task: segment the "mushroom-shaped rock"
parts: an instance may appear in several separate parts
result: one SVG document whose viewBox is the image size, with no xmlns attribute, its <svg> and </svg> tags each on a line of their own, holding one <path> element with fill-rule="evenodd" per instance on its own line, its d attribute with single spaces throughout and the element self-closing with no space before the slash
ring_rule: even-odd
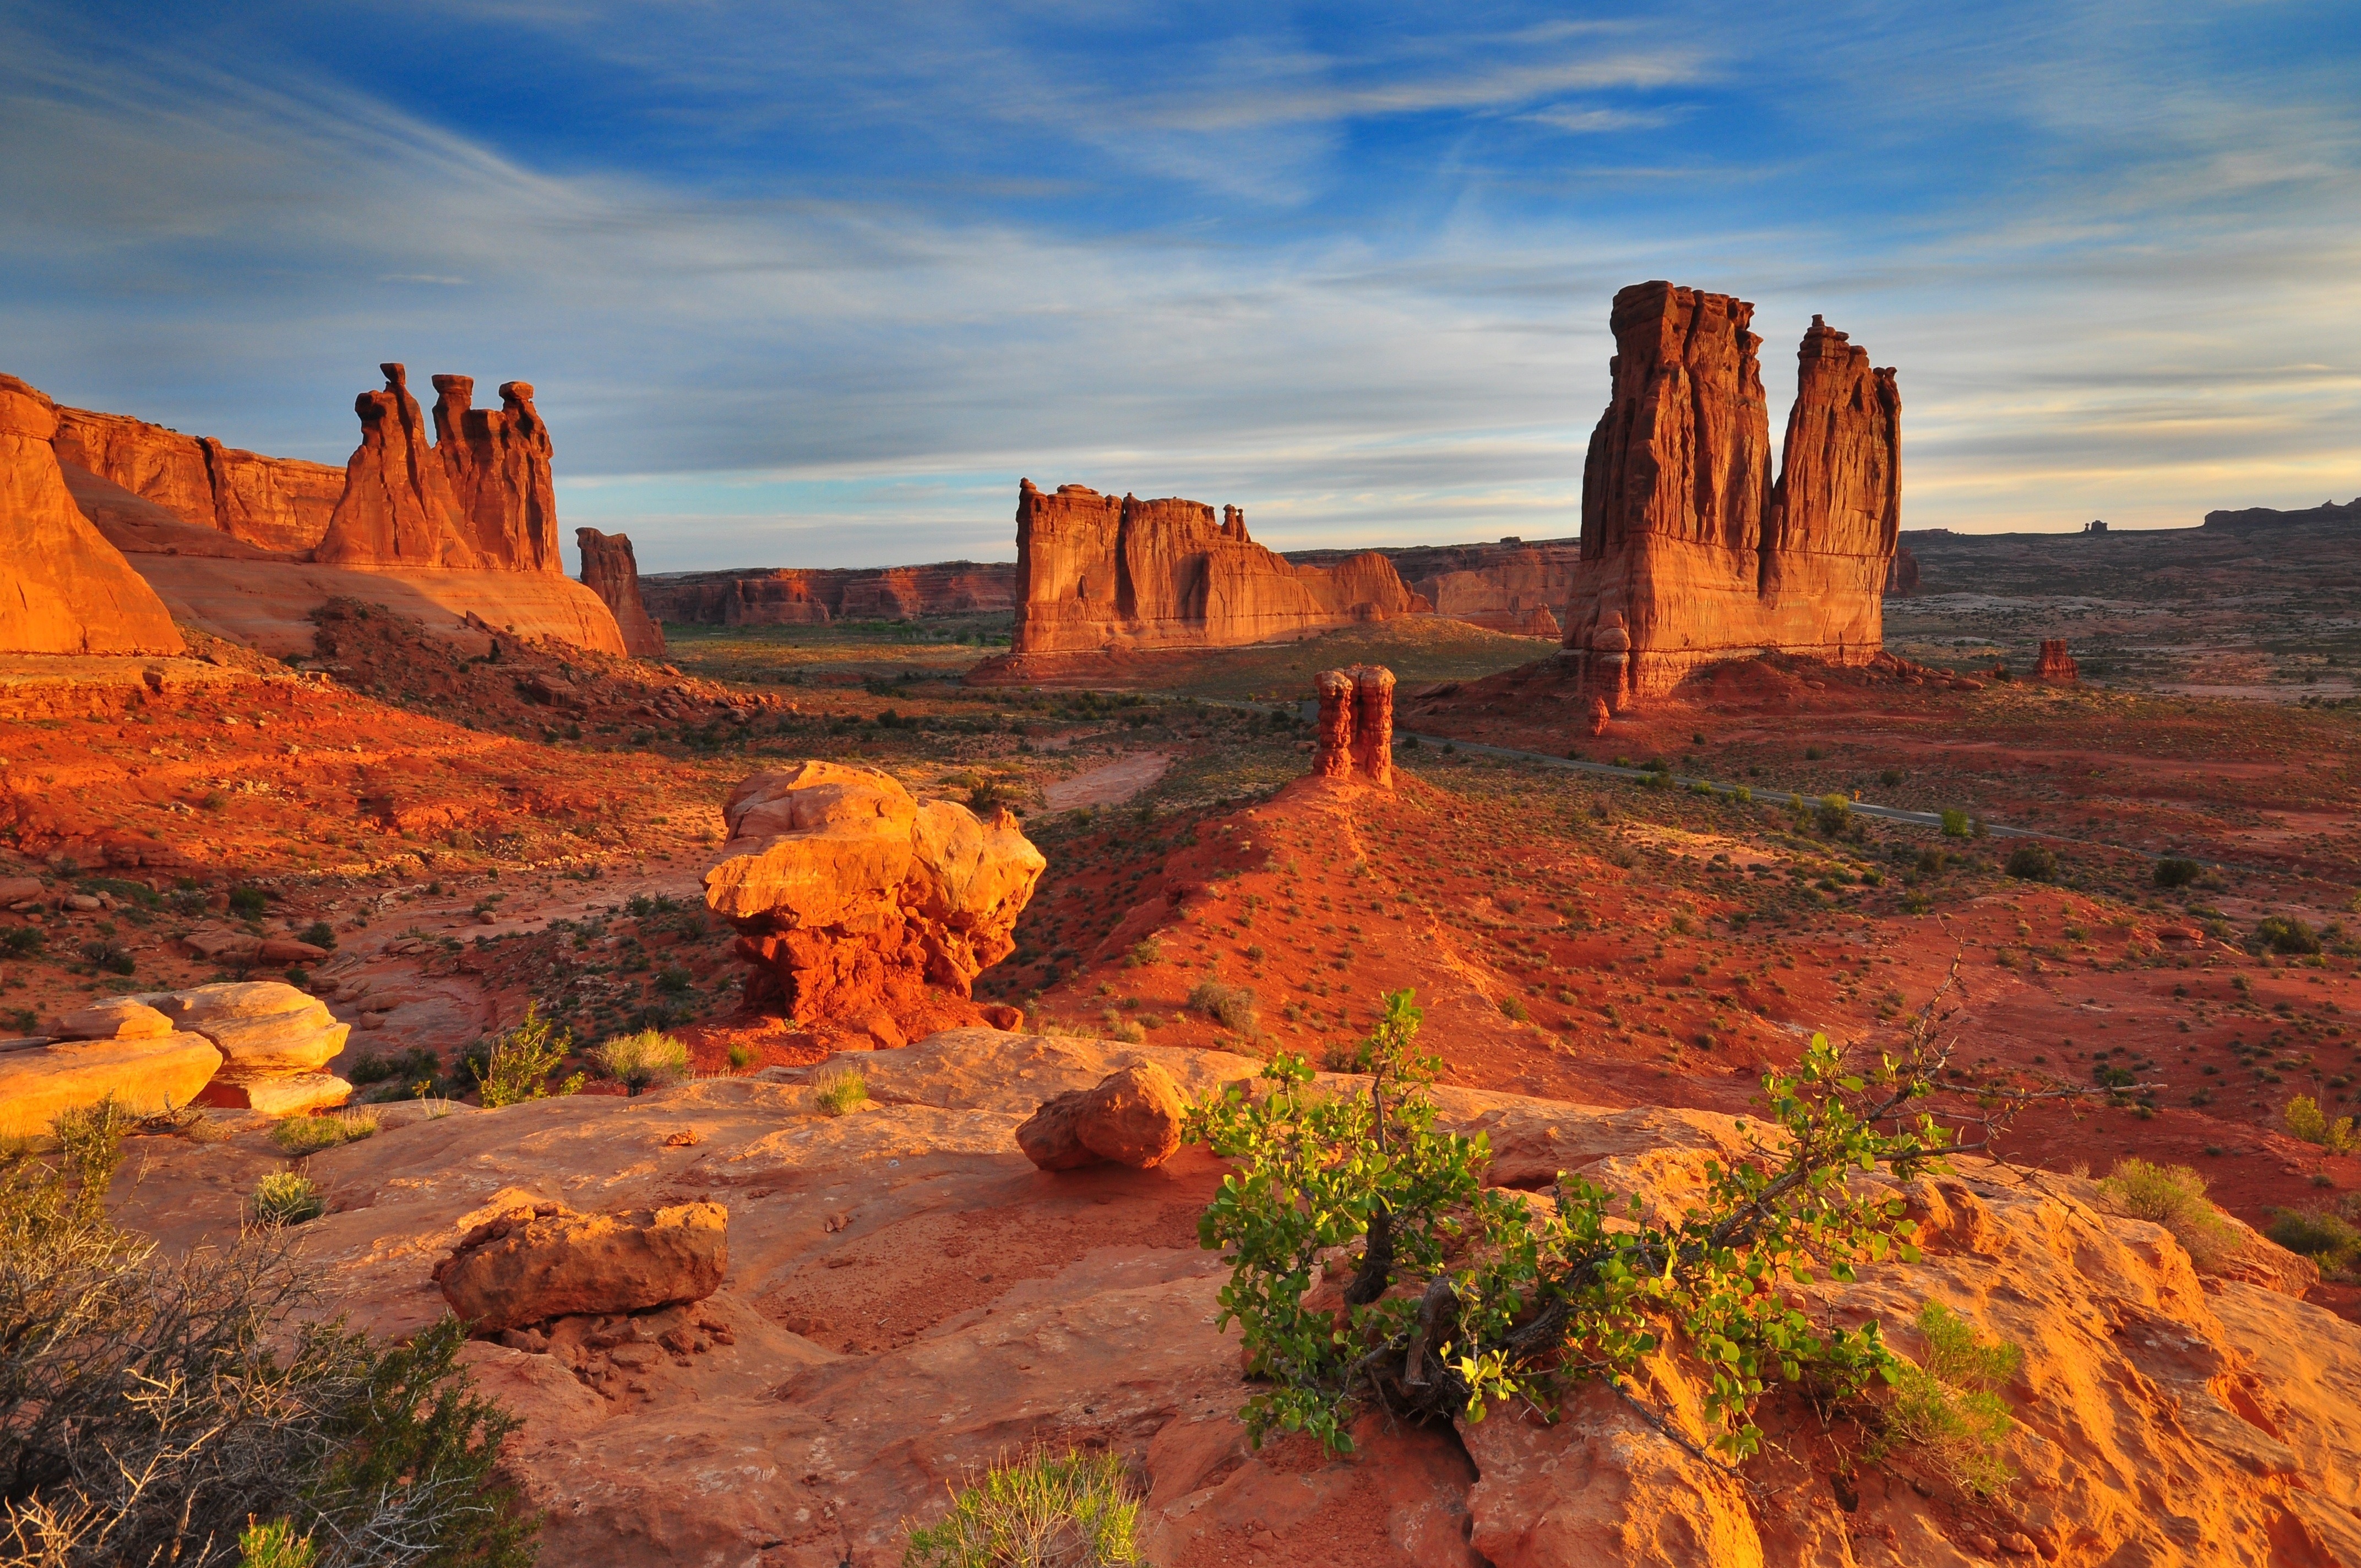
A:
<svg viewBox="0 0 2361 1568">
<path fill-rule="evenodd" d="M 1042 1104 L 1015 1133 L 1021 1149 L 1039 1169 L 1056 1171 L 1107 1161 L 1147 1169 L 1161 1164 L 1178 1151 L 1186 1108 L 1177 1085 L 1168 1070 L 1152 1062 L 1117 1069 L 1090 1091 L 1069 1091 Z"/>
<path fill-rule="evenodd" d="M 433 1274 L 452 1310 L 480 1335 L 568 1315 L 622 1313 L 704 1299 L 719 1287 L 728 1265 L 727 1210 L 719 1203 L 698 1202 L 610 1214 L 579 1214 L 552 1203 L 515 1208 L 471 1229 Z"/>
</svg>

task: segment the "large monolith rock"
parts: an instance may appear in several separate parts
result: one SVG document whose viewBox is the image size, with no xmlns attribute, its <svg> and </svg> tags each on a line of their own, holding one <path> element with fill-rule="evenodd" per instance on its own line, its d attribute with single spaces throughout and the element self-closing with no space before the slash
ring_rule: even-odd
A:
<svg viewBox="0 0 2361 1568">
<path fill-rule="evenodd" d="M 642 601 L 633 544 L 627 535 L 605 533 L 586 526 L 576 530 L 580 558 L 581 581 L 598 594 L 614 615 L 628 651 L 635 657 L 661 658 L 666 650 L 662 629 L 649 615 Z"/>
</svg>

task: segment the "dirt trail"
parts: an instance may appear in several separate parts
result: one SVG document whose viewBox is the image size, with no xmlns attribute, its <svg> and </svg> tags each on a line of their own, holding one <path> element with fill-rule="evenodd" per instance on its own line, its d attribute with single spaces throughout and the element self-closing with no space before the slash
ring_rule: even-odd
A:
<svg viewBox="0 0 2361 1568">
<path fill-rule="evenodd" d="M 1157 783 L 1172 763 L 1170 756 L 1160 751 L 1127 756 L 1049 784 L 1043 790 L 1046 807 L 1052 812 L 1124 803 Z"/>
</svg>

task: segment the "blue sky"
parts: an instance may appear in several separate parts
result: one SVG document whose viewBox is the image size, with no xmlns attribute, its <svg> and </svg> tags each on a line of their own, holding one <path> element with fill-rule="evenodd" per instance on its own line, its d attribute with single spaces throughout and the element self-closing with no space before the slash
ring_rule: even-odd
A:
<svg viewBox="0 0 2361 1568">
<path fill-rule="evenodd" d="M 644 570 L 1011 557 L 1017 477 L 1246 506 L 1256 536 L 1282 548 L 1569 534 L 1577 530 L 1582 450 L 1606 396 L 1607 302 L 1621 284 L 1658 277 L 1753 299 L 1777 428 L 1801 331 L 1817 311 L 1898 371 L 1905 404 L 1905 526 L 1982 530 L 2189 525 L 2217 505 L 2307 505 L 2361 493 L 2361 12 L 2345 4 L 1532 6 L 606 4 L 561 0 L 154 6 L 0 2 L 0 366 L 70 403 L 132 413 L 264 451 L 342 462 L 376 361 L 534 382 L 555 434 L 566 518 L 633 534 Z"/>
</svg>

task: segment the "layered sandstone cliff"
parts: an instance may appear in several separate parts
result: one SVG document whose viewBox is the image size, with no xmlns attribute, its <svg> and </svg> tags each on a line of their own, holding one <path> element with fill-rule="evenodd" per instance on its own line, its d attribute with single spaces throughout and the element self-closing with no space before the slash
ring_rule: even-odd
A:
<svg viewBox="0 0 2361 1568">
<path fill-rule="evenodd" d="M 1510 537 L 1492 543 L 1378 548 L 1411 592 L 1427 600 L 1436 615 L 1505 632 L 1557 639 L 1563 631 L 1555 613 L 1565 605 L 1580 554 L 1579 539 L 1525 541 Z M 1285 559 L 1300 566 L 1333 566 L 1348 556 L 1346 551 L 1286 551 Z"/>
<path fill-rule="evenodd" d="M 466 535 L 481 565 L 488 568 L 562 573 L 552 466 L 554 448 L 546 425 L 533 404 L 533 385 L 511 380 L 500 386 L 500 410 L 479 410 L 472 407 L 473 378 L 437 374 L 431 378 L 438 395 L 433 412 L 437 455 L 443 461 Z M 389 370 L 390 381 L 401 367 Z"/>
<path fill-rule="evenodd" d="M 1326 568 L 1299 567 L 1250 540 L 1242 510 L 1229 507 L 1218 524 L 1210 507 L 1179 498 L 1148 501 L 1104 495 L 1072 484 L 1049 494 L 1023 480 L 1017 508 L 1017 610 L 1010 661 L 1155 648 L 1229 646 L 1300 638 L 1333 628 L 1424 612 L 1432 607 L 1407 588 L 1385 556 L 1367 551 Z"/>
<path fill-rule="evenodd" d="M 914 620 L 930 616 L 1006 612 L 1013 608 L 1016 568 L 1011 564 L 959 561 L 903 567 L 851 569 L 744 569 L 651 575 L 641 579 L 641 598 L 651 617 L 677 624 L 737 625 L 827 624 L 846 620 Z"/>
<path fill-rule="evenodd" d="M 581 563 L 581 581 L 594 591 L 614 615 L 628 651 L 635 656 L 661 658 L 665 650 L 662 629 L 649 617 L 642 603 L 634 551 L 627 534 L 609 535 L 588 527 L 576 530 Z"/>
<path fill-rule="evenodd" d="M 1882 650 L 1882 593 L 1900 524 L 1899 402 L 1893 370 L 1872 368 L 1866 353 L 1817 317 L 1800 346 L 1798 392 L 1789 418 L 1781 477 L 1773 483 L 1768 423 L 1750 302 L 1658 281 L 1629 287 L 1617 294 L 1610 319 L 1617 342 L 1610 401 L 1593 434 L 1586 465 L 1581 556 L 1568 600 L 1564 647 L 1610 703 L 1667 690 L 1699 664 L 1773 650 L 1857 665 Z"/>
<path fill-rule="evenodd" d="M 231 447 L 213 436 L 192 436 L 126 416 L 60 407 L 53 445 L 59 459 L 159 507 L 185 524 L 212 530 L 263 550 L 300 555 L 313 549 L 324 537 L 345 483 L 344 472 L 328 464 L 267 456 Z"/>
<path fill-rule="evenodd" d="M 0 651 L 63 653 L 181 653 L 184 646 L 162 601 L 122 555 L 78 510 L 66 485 L 51 444 L 59 424 L 55 405 L 45 395 L 16 378 L 0 375 Z"/>
</svg>

